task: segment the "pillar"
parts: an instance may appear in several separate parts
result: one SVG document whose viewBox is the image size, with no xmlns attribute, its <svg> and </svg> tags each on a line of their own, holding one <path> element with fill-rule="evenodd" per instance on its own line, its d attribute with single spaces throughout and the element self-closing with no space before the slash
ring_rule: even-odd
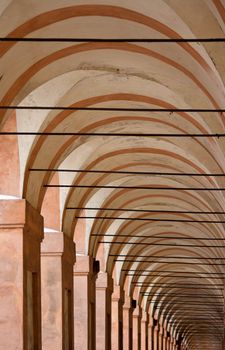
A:
<svg viewBox="0 0 225 350">
<path fill-rule="evenodd" d="M 174 339 L 171 335 L 170 348 L 170 350 L 173 350 L 174 348 Z"/>
<path fill-rule="evenodd" d="M 97 309 L 96 316 L 96 350 L 103 350 L 107 349 L 111 350 L 111 295 L 113 291 L 113 279 L 107 273 L 103 272 L 99 272 L 96 282 L 96 311 Z"/>
<path fill-rule="evenodd" d="M 123 350 L 131 350 L 132 348 L 132 337 L 131 333 L 132 329 L 132 301 L 130 297 L 129 296 L 125 296 L 124 300 L 123 309 Z"/>
<path fill-rule="evenodd" d="M 122 307 L 124 302 L 124 293 L 121 287 L 117 285 L 114 285 L 114 290 L 112 296 L 112 316 L 111 335 L 112 339 L 111 344 L 111 349 L 114 350 L 122 350 L 123 344 L 123 311 Z"/>
<path fill-rule="evenodd" d="M 153 321 L 152 317 L 149 316 L 148 325 L 148 330 L 147 328 L 148 334 L 148 350 L 154 350 L 153 343 L 154 338 L 153 333 Z"/>
<path fill-rule="evenodd" d="M 76 262 L 74 266 L 74 350 L 95 350 L 96 346 L 95 331 L 96 320 L 95 313 L 95 287 L 96 277 L 99 270 L 99 265 L 98 261 L 89 256 L 76 256 Z"/>
<path fill-rule="evenodd" d="M 170 350 L 170 346 L 171 338 L 170 336 L 168 337 L 167 338 L 167 350 Z"/>
<path fill-rule="evenodd" d="M 144 311 L 142 311 L 141 324 L 141 350 L 147 350 L 147 340 L 148 336 L 147 332 L 148 318 L 148 314 Z"/>
<path fill-rule="evenodd" d="M 153 350 L 159 350 L 158 347 L 158 334 L 159 330 L 158 325 L 159 324 L 154 325 L 153 334 L 154 339 L 153 343 L 154 345 Z"/>
<path fill-rule="evenodd" d="M 158 350 L 163 350 L 163 341 L 164 333 L 164 329 L 162 325 L 159 325 L 159 330 L 158 345 Z"/>
<path fill-rule="evenodd" d="M 168 350 L 167 347 L 167 331 L 164 327 L 163 334 L 163 350 Z"/>
<path fill-rule="evenodd" d="M 133 341 L 132 340 L 133 346 L 133 350 L 138 350 L 140 349 L 140 345 L 141 337 L 140 338 L 141 332 L 141 319 L 142 311 L 140 307 L 140 306 L 137 305 L 133 312 L 133 318 L 132 316 L 133 322 Z"/>
<path fill-rule="evenodd" d="M 32 349 L 41 350 L 41 300 L 40 277 L 40 244 L 43 237 L 43 217 L 26 201 L 22 199 L 20 200 L 1 200 L 0 203 L 0 311 L 0 329 L 1 349 L 13 350 L 18 349 L 25 350 Z"/>
<path fill-rule="evenodd" d="M 55 232 L 53 233 L 46 233 L 43 241 L 41 245 L 41 271 L 42 307 L 42 350 L 49 350 L 72 349 L 73 345 L 73 267 L 75 260 L 75 245 L 72 240 L 61 232 Z"/>
</svg>

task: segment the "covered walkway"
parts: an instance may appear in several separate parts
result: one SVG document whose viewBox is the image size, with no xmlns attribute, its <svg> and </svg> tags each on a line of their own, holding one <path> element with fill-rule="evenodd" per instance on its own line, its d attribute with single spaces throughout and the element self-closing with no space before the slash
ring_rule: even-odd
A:
<svg viewBox="0 0 225 350">
<path fill-rule="evenodd" d="M 224 350 L 225 212 L 225 0 L 219 0 L 27 0 L 0 0 L 0 280 L 0 350 L 7 350 Z"/>
</svg>

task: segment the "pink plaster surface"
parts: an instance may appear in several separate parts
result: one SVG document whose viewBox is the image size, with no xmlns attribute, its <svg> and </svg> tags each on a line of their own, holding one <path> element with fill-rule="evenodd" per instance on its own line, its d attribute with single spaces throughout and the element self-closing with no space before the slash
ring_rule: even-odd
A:
<svg viewBox="0 0 225 350">
<path fill-rule="evenodd" d="M 133 339 L 132 344 L 133 342 L 133 350 L 139 350 L 139 328 L 140 324 L 141 310 L 139 306 L 138 306 L 134 309 L 133 314 L 133 325 L 132 323 L 133 331 Z"/>
<path fill-rule="evenodd" d="M 76 248 L 78 253 L 84 254 L 85 252 L 85 240 L 86 224 L 86 220 L 82 219 L 78 219 L 75 227 L 74 236 L 74 240 L 76 243 Z M 84 216 L 86 215 L 85 210 L 82 210 L 79 214 L 79 216 Z"/>
<path fill-rule="evenodd" d="M 0 176 L 0 194 L 19 196 L 20 195 L 19 186 L 20 173 L 19 170 L 19 162 L 18 143 L 17 136 L 13 135 L 9 135 L 5 136 L 1 136 L 0 149 L 0 169 L 1 167 Z M 17 113 L 13 112 L 4 125 L 2 131 L 8 132 L 12 131 L 12 132 L 16 131 L 16 114 Z"/>
<path fill-rule="evenodd" d="M 55 188 L 51 187 L 52 188 L 47 188 L 44 199 L 41 212 L 44 218 L 44 226 L 55 230 L 60 230 L 60 206 L 59 208 L 60 203 L 59 192 L 59 188 Z M 59 184 L 59 179 L 58 174 L 54 174 L 54 175 L 50 183 L 51 184 Z"/>
<path fill-rule="evenodd" d="M 29 328 L 28 321 L 27 298 L 27 272 L 29 271 L 37 273 L 37 288 L 39 288 L 40 264 L 40 242 L 42 238 L 43 230 L 43 221 L 41 216 L 24 200 L 13 200 L 11 201 L 0 201 L 0 311 L 0 349 L 5 350 L 21 350 L 27 348 L 27 333 Z M 40 350 L 40 339 L 41 335 L 40 328 L 40 290 L 37 290 L 37 321 L 35 331 L 35 336 L 39 344 L 37 350 Z"/>
<path fill-rule="evenodd" d="M 62 271 L 61 260 L 63 252 L 63 233 L 49 233 L 51 234 L 46 234 L 41 246 L 41 250 L 42 288 L 42 350 L 58 350 L 62 349 L 62 316 L 63 312 L 62 307 Z"/>
<path fill-rule="evenodd" d="M 96 316 L 96 349 L 101 350 L 110 349 L 111 343 L 109 346 L 111 328 L 108 322 L 109 317 L 111 317 L 111 295 L 113 286 L 113 282 L 111 277 L 106 273 L 100 272 L 96 281 L 96 311 L 97 309 Z"/>
<path fill-rule="evenodd" d="M 124 300 L 124 293 L 122 289 L 119 285 L 114 285 L 114 290 L 112 296 L 112 324 L 111 328 L 112 334 L 112 339 L 111 344 L 112 350 L 116 350 L 120 349 L 122 339 L 120 339 L 120 324 L 122 321 L 123 316 L 122 313 L 122 307 Z"/>
<path fill-rule="evenodd" d="M 58 350 L 62 349 L 62 282 L 61 257 L 53 257 L 47 256 L 41 258 L 42 278 L 42 350 Z"/>
<path fill-rule="evenodd" d="M 131 298 L 127 295 L 125 295 L 123 309 L 123 350 L 130 350 L 130 346 L 132 342 L 132 340 L 130 336 L 130 328 L 132 325 L 132 317 L 131 302 Z"/>
<path fill-rule="evenodd" d="M 41 257 L 42 279 L 42 350 L 59 350 L 64 348 L 64 336 L 63 331 L 64 327 L 64 312 L 65 306 L 63 302 L 63 298 L 65 289 L 72 291 L 73 277 L 73 266 L 75 259 L 75 249 L 73 241 L 68 239 L 62 232 L 56 232 L 52 233 L 46 233 L 41 246 Z"/>
<path fill-rule="evenodd" d="M 0 229 L 0 311 L 0 349 L 15 350 L 19 350 L 23 349 L 23 253 L 22 244 L 23 246 L 22 234 L 22 230 L 14 229 L 6 229 L 2 230 Z"/>
<path fill-rule="evenodd" d="M 89 256 L 79 256 L 79 254 L 76 258 L 76 263 L 74 267 L 74 340 L 74 350 L 88 350 L 95 349 L 95 310 L 95 276 L 93 272 L 93 259 Z"/>
</svg>

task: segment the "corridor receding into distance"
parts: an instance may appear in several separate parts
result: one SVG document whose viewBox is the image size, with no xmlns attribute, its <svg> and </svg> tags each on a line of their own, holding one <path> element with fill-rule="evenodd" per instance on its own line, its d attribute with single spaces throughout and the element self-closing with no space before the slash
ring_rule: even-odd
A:
<svg viewBox="0 0 225 350">
<path fill-rule="evenodd" d="M 225 0 L 0 0 L 0 350 L 224 350 L 225 215 Z"/>
</svg>

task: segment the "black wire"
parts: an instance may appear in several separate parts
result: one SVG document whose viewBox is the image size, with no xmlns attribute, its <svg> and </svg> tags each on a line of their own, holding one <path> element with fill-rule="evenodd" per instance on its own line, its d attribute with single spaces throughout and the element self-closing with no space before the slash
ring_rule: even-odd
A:
<svg viewBox="0 0 225 350">
<path fill-rule="evenodd" d="M 219 295 L 211 294 L 211 295 L 207 293 L 208 294 L 202 294 L 201 292 L 201 295 L 191 294 L 186 294 L 170 293 L 172 294 L 166 293 L 159 293 L 161 294 L 155 293 L 153 294 L 145 292 L 140 292 L 140 294 L 147 296 L 158 297 L 165 296 L 172 297 L 187 298 L 194 297 L 196 299 L 208 299 L 212 298 L 213 299 L 215 298 L 224 299 L 224 297 L 223 295 Z"/>
<path fill-rule="evenodd" d="M 178 262 L 173 261 L 168 262 L 167 260 L 163 261 L 159 261 L 153 260 L 154 261 L 148 260 L 136 260 L 128 259 L 124 260 L 118 259 L 114 259 L 115 262 L 121 262 L 125 263 L 130 262 L 147 263 L 168 264 L 167 265 L 171 264 L 182 265 L 196 265 L 196 262 L 182 262 L 176 261 Z M 198 265 L 215 266 L 225 266 L 225 263 L 212 263 L 198 262 Z"/>
<path fill-rule="evenodd" d="M 145 257 L 157 259 L 160 259 L 164 258 L 169 259 L 186 259 L 209 260 L 225 260 L 225 258 L 213 257 L 205 257 L 191 256 L 186 256 L 188 257 L 182 256 L 166 256 L 148 255 L 141 255 L 123 254 L 109 254 L 109 256 L 124 257 L 131 257 L 140 258 Z"/>
<path fill-rule="evenodd" d="M 38 168 L 40 169 L 34 168 L 30 168 L 29 171 L 41 172 L 44 171 L 65 172 L 89 173 L 95 173 L 100 174 L 98 173 L 109 174 L 121 174 L 140 175 L 161 176 L 179 176 L 208 177 L 216 177 L 225 176 L 225 173 L 210 173 L 206 174 L 192 173 L 178 173 L 166 172 L 162 173 L 158 172 L 145 172 L 131 171 L 127 171 L 99 170 L 92 170 L 72 169 L 63 169 L 49 168 L 51 169 L 43 168 Z"/>
<path fill-rule="evenodd" d="M 213 138 L 211 137 L 221 138 L 225 137 L 225 133 L 210 133 L 206 134 L 200 133 L 188 133 L 190 134 L 182 133 L 128 133 L 108 133 L 94 132 L 96 133 L 89 132 L 83 133 L 85 132 L 34 132 L 28 131 L 30 132 L 26 132 L 20 131 L 22 132 L 0 132 L 0 135 L 6 135 L 6 136 L 10 135 L 31 136 L 29 135 L 38 136 L 90 136 L 113 137 L 157 137 L 180 138 L 185 138 L 189 137 L 194 138 Z"/>
<path fill-rule="evenodd" d="M 213 215 L 225 214 L 225 212 L 224 211 L 220 212 L 212 211 L 195 211 L 175 210 L 152 210 L 125 208 L 112 208 L 90 207 L 66 207 L 66 210 L 82 210 L 109 211 L 119 211 L 132 212 L 151 213 L 176 213 L 193 214 L 204 215 L 202 214 L 210 215 L 215 214 Z"/>
<path fill-rule="evenodd" d="M 113 111 L 118 112 L 116 111 L 135 112 L 164 112 L 168 113 L 183 112 L 196 112 L 217 113 L 224 113 L 225 109 L 216 108 L 216 109 L 192 108 L 142 108 L 120 107 L 86 107 L 64 106 L 16 106 L 10 105 L 6 106 L 0 105 L 0 109 L 21 110 L 59 110 L 82 111 Z"/>
<path fill-rule="evenodd" d="M 126 273 L 127 276 L 140 277 L 156 277 L 169 278 L 173 278 L 180 279 L 178 278 L 185 279 L 200 279 L 198 280 L 205 279 L 216 279 L 221 280 L 225 279 L 225 277 L 207 276 L 197 276 L 173 275 L 165 275 L 148 273 L 128 273 L 130 272 Z"/>
<path fill-rule="evenodd" d="M 199 191 L 225 191 L 225 188 L 218 188 L 198 187 L 200 188 L 192 187 L 194 188 L 186 187 L 172 187 L 146 186 L 123 186 L 103 185 L 68 185 L 64 184 L 60 185 L 50 185 L 46 184 L 42 186 L 44 187 L 57 188 L 83 188 L 104 189 L 119 189 L 140 190 L 165 190 L 169 191 L 173 190 L 190 191 L 194 191 L 192 190 Z"/>
<path fill-rule="evenodd" d="M 1 37 L 0 42 L 74 42 L 78 43 L 82 42 L 107 43 L 127 43 L 125 42 L 132 43 L 178 43 L 189 42 L 193 43 L 204 42 L 204 43 L 211 42 L 225 42 L 225 38 L 215 37 L 217 38 L 71 38 L 65 37 L 67 38 L 47 37 L 9 37 Z"/>
<path fill-rule="evenodd" d="M 115 237 L 117 238 L 122 237 L 141 238 L 146 238 L 165 239 L 169 239 L 190 240 L 194 240 L 219 241 L 225 241 L 225 238 L 213 238 L 205 237 L 207 238 L 201 237 L 187 237 L 171 236 L 153 235 L 139 235 L 121 234 L 119 233 L 118 235 L 105 233 L 106 234 L 92 234 L 89 236 L 110 237 Z"/>
<path fill-rule="evenodd" d="M 98 220 L 96 219 L 105 220 L 117 220 L 136 221 L 150 221 L 156 222 L 160 221 L 161 222 L 173 222 L 198 223 L 206 223 L 213 224 L 211 223 L 218 224 L 225 223 L 225 221 L 223 220 L 202 220 L 184 219 L 185 220 L 177 219 L 171 219 L 151 218 L 141 218 L 137 217 L 133 218 L 134 217 L 129 218 L 125 217 L 110 217 L 98 216 L 94 217 L 86 216 L 75 216 L 75 219 L 91 219 Z"/>
<path fill-rule="evenodd" d="M 175 244 L 157 243 L 140 242 L 136 242 L 118 241 L 111 241 L 113 242 L 107 241 L 100 241 L 99 244 L 118 244 L 123 245 L 121 244 L 130 245 L 137 245 L 152 246 L 156 246 L 181 247 L 186 247 L 199 248 L 197 247 L 206 248 L 220 248 L 224 249 L 225 247 L 225 246 L 219 246 L 213 245 L 215 246 L 209 245 L 201 245 L 183 244 Z"/>
<path fill-rule="evenodd" d="M 211 272 L 193 271 L 180 271 L 162 270 L 154 270 L 138 269 L 139 270 L 133 269 L 123 269 L 120 271 L 127 272 L 138 272 L 148 272 L 161 274 L 162 273 L 172 273 L 183 274 L 181 273 L 190 274 L 195 274 L 195 275 L 199 273 L 199 274 L 204 275 L 224 275 L 225 277 L 225 272 Z"/>
</svg>

